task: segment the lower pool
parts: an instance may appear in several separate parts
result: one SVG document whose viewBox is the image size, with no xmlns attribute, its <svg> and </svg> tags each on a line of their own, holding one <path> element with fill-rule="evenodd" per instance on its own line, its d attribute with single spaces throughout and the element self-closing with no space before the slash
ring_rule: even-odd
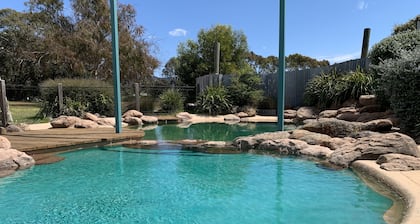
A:
<svg viewBox="0 0 420 224">
<path fill-rule="evenodd" d="M 378 194 L 365 185 L 355 174 L 348 170 L 334 171 L 322 168 L 312 162 L 289 157 L 279 158 L 270 156 L 247 154 L 207 154 L 183 150 L 174 146 L 164 146 L 159 149 L 153 150 L 112 147 L 93 148 L 61 154 L 67 159 L 58 163 L 34 167 L 0 179 L 0 223 L 167 223 L 323 223 L 385 223 L 382 217 L 384 213 L 392 204 L 391 200 Z"/>
</svg>

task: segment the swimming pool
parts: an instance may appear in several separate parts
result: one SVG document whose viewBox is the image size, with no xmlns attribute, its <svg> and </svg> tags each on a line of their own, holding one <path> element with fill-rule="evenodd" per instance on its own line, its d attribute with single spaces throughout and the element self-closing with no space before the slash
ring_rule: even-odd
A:
<svg viewBox="0 0 420 224">
<path fill-rule="evenodd" d="M 122 147 L 93 148 L 62 154 L 67 158 L 59 163 L 35 167 L 15 174 L 0 180 L 0 220 L 5 223 L 370 223 L 384 223 L 382 215 L 391 205 L 393 201 L 376 193 L 369 188 L 349 170 L 333 171 L 322 168 L 311 162 L 290 157 L 280 158 L 262 155 L 245 154 L 225 155 L 206 154 L 184 150 L 175 146 L 163 146 L 157 150 L 133 149 Z M 154 132 L 163 132 L 156 128 Z"/>
</svg>

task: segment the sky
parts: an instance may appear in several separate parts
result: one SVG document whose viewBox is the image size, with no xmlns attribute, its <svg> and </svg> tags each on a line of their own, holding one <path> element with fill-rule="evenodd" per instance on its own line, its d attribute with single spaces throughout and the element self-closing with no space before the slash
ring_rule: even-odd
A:
<svg viewBox="0 0 420 224">
<path fill-rule="evenodd" d="M 285 55 L 297 53 L 321 60 L 326 59 L 332 64 L 360 57 L 364 28 L 371 28 L 370 47 L 390 35 L 394 26 L 406 22 L 420 14 L 420 4 L 419 0 L 310 0 L 286 0 L 285 25 Z M 137 13 L 137 24 L 142 25 L 146 31 L 145 37 L 157 46 L 152 52 L 161 62 L 161 66 L 155 73 L 159 74 L 167 61 L 177 55 L 177 46 L 188 39 L 197 40 L 197 34 L 202 29 L 207 30 L 216 25 L 230 25 L 234 30 L 243 31 L 247 38 L 249 50 L 266 57 L 272 55 L 278 56 L 279 42 L 279 0 L 118 0 L 119 3 L 134 5 Z M 25 0 L 0 0 L 0 8 L 10 8 L 20 11 L 28 10 L 24 5 Z M 71 14 L 71 8 L 68 0 L 64 0 L 66 14 Z"/>
</svg>

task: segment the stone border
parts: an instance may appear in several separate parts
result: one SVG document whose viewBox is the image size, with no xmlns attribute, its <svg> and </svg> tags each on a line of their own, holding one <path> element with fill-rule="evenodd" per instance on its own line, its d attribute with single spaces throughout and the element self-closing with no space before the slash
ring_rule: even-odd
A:
<svg viewBox="0 0 420 224">
<path fill-rule="evenodd" d="M 357 172 L 359 172 L 373 178 L 380 183 L 383 184 L 393 192 L 394 192 L 403 198 L 404 204 L 404 209 L 402 224 L 416 224 L 420 223 L 420 183 L 417 182 L 411 177 L 416 176 L 420 176 L 420 171 L 403 171 L 405 172 L 397 171 L 398 172 L 391 171 L 387 171 L 380 168 L 378 164 L 377 165 L 375 161 L 360 160 L 353 162 L 351 167 Z"/>
</svg>

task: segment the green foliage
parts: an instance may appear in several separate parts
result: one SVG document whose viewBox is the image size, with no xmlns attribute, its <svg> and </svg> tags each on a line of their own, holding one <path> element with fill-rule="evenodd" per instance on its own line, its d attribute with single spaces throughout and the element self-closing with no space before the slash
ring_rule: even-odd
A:
<svg viewBox="0 0 420 224">
<path fill-rule="evenodd" d="M 407 23 L 395 26 L 393 31 L 393 35 L 404 32 L 409 31 L 415 31 L 417 28 L 417 21 L 420 20 L 420 15 L 417 15 L 416 17 L 407 22 Z"/>
<path fill-rule="evenodd" d="M 379 91 L 383 93 L 385 98 L 389 99 L 390 105 L 393 110 L 401 121 L 401 129 L 405 132 L 413 136 L 420 137 L 420 58 L 420 48 L 417 46 L 416 50 L 402 52 L 402 56 L 397 59 L 389 59 L 373 67 L 380 75 L 377 88 Z"/>
<path fill-rule="evenodd" d="M 320 75 L 313 78 L 308 84 L 305 89 L 304 96 L 304 103 L 311 106 L 317 106 L 320 108 L 327 108 L 333 105 L 340 104 L 349 99 L 358 99 L 360 95 L 367 94 L 371 94 L 373 87 L 373 79 L 371 75 L 363 72 L 359 70 L 357 71 L 344 74 L 339 74 L 334 70 L 329 73 L 324 73 Z"/>
<path fill-rule="evenodd" d="M 177 54 L 178 54 L 176 59 L 171 59 L 165 67 L 165 72 L 169 74 L 174 72 L 180 81 L 187 85 L 195 85 L 195 78 L 204 75 L 214 73 L 214 53 L 215 45 L 218 41 L 220 44 L 220 74 L 242 74 L 252 72 L 252 68 L 246 63 L 246 57 L 248 53 L 248 46 L 246 37 L 244 33 L 240 31 L 234 31 L 231 26 L 222 25 L 218 25 L 206 30 L 204 29 L 200 30 L 197 36 L 197 41 L 188 40 L 178 46 Z"/>
<path fill-rule="evenodd" d="M 90 79 L 59 79 L 55 80 L 47 80 L 40 84 L 41 96 L 42 102 L 39 116 L 43 117 L 50 116 L 55 117 L 62 115 L 80 116 L 86 112 L 98 113 L 102 115 L 110 116 L 114 116 L 113 90 L 111 85 L 103 81 Z M 64 108 L 61 114 L 59 110 L 58 94 L 57 89 L 58 83 L 62 83 L 63 89 L 63 100 Z"/>
<path fill-rule="evenodd" d="M 228 98 L 228 95 L 226 89 L 222 86 L 218 86 L 214 87 L 209 87 L 198 97 L 197 104 L 197 108 L 198 112 L 208 113 L 208 114 L 212 115 L 216 115 L 226 113 L 230 111 L 232 107 L 232 106 Z"/>
<path fill-rule="evenodd" d="M 111 40 L 110 35 L 109 2 L 105 1 L 78 0 L 71 1 L 73 16 L 69 12 L 64 13 L 64 8 L 63 0 L 30 0 L 25 3 L 27 10 L 20 12 L 9 9 L 0 9 L 0 47 L 0 72 L 1 76 L 8 83 L 34 86 L 48 79 L 67 78 L 90 78 L 108 80 L 112 78 Z M 120 3 L 118 9 L 121 79 L 123 84 L 132 82 L 150 80 L 153 76 L 153 71 L 157 68 L 159 63 L 156 58 L 151 55 L 153 44 L 144 37 L 144 28 L 135 22 L 136 13 L 132 5 Z"/>
<path fill-rule="evenodd" d="M 420 30 L 410 31 L 395 34 L 382 40 L 378 43 L 373 46 L 369 54 L 369 58 L 371 59 L 371 64 L 376 65 L 388 59 L 396 59 L 401 58 L 406 51 L 411 51 L 420 45 Z"/>
<path fill-rule="evenodd" d="M 168 89 L 159 96 L 160 100 L 160 105 L 162 109 L 163 110 L 168 112 L 171 113 L 179 112 L 183 110 L 183 107 L 184 99 L 181 93 L 178 91 L 174 89 Z"/>
<path fill-rule="evenodd" d="M 229 98 L 233 105 L 240 106 L 256 106 L 262 101 L 263 97 L 263 92 L 260 88 L 261 84 L 261 77 L 256 74 L 245 74 L 241 75 L 235 75 L 232 77 L 231 84 L 228 88 Z"/>
<path fill-rule="evenodd" d="M 297 70 L 308 69 L 312 68 L 328 66 L 330 65 L 329 61 L 325 60 L 323 60 L 319 61 L 313 58 L 299 54 L 295 53 L 295 54 L 288 55 L 285 59 L 286 64 L 286 68 L 289 70 Z"/>
</svg>

